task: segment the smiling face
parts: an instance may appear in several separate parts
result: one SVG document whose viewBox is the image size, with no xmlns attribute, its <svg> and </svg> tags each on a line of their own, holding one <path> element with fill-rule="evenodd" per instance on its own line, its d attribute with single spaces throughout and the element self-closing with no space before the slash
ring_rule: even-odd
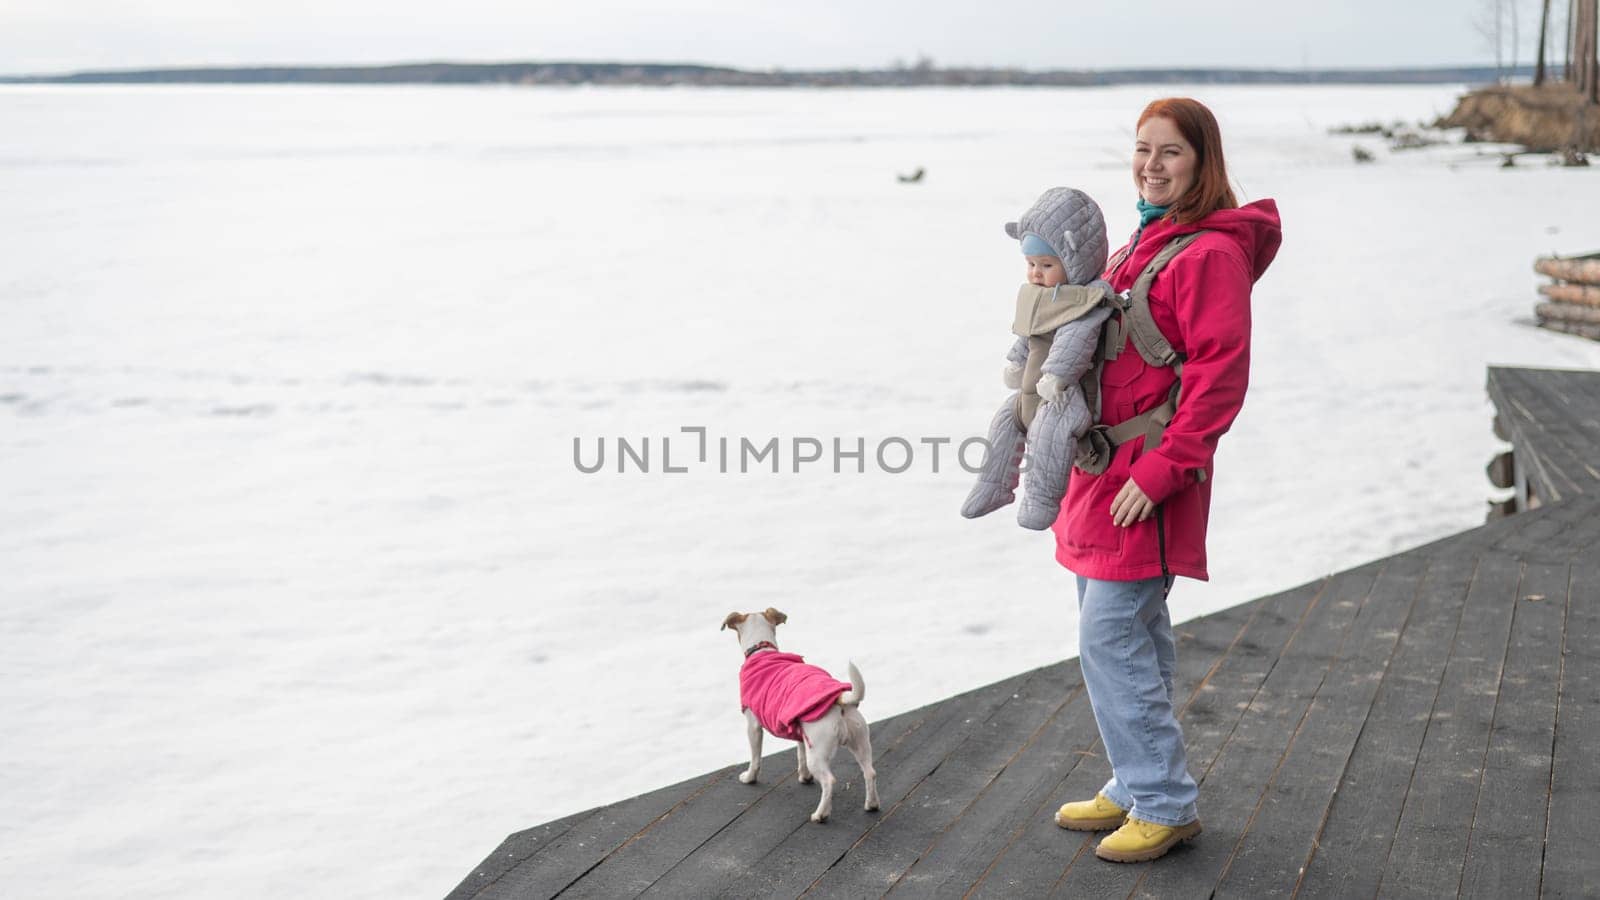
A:
<svg viewBox="0 0 1600 900">
<path fill-rule="evenodd" d="M 1066 272 L 1061 260 L 1055 256 L 1037 255 L 1030 255 L 1025 257 L 1028 283 L 1039 286 L 1055 287 L 1066 282 Z"/>
<path fill-rule="evenodd" d="M 1175 121 L 1163 116 L 1151 116 L 1138 129 L 1132 163 L 1134 180 L 1141 196 L 1148 203 L 1158 206 L 1171 206 L 1186 195 L 1195 182 L 1198 158 L 1195 148 L 1184 138 Z"/>
</svg>

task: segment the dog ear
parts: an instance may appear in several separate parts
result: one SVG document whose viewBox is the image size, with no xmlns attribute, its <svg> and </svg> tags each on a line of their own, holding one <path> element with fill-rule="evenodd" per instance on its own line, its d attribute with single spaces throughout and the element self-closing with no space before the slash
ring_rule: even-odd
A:
<svg viewBox="0 0 1600 900">
<path fill-rule="evenodd" d="M 735 628 L 744 621 L 747 617 L 746 613 L 736 612 L 732 612 L 727 616 L 719 630 L 724 630 L 730 628 Z"/>
<path fill-rule="evenodd" d="M 782 624 L 787 621 L 787 615 L 773 607 L 769 607 L 761 614 L 775 627 Z"/>
</svg>

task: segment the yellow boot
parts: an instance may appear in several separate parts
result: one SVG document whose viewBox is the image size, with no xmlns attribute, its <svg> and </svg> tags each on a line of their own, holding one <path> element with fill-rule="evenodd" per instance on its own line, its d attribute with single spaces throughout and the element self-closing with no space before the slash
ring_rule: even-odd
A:
<svg viewBox="0 0 1600 900">
<path fill-rule="evenodd" d="M 1096 856 L 1110 861 L 1127 863 L 1152 860 L 1164 855 L 1179 842 L 1189 840 L 1200 834 L 1202 830 L 1199 820 L 1184 825 L 1170 826 L 1147 822 L 1129 816 L 1125 824 L 1116 831 L 1102 839 L 1095 850 Z"/>
<path fill-rule="evenodd" d="M 1098 831 L 1115 829 L 1123 825 L 1126 811 L 1114 804 L 1102 793 L 1098 793 L 1093 800 L 1066 803 L 1060 807 L 1055 815 L 1055 822 L 1062 828 L 1080 831 Z"/>
</svg>

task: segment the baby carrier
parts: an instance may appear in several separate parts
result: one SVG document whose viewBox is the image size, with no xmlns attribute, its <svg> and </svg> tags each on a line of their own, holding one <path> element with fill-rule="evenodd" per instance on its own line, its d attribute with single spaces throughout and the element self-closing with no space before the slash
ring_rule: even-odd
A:
<svg viewBox="0 0 1600 900">
<path fill-rule="evenodd" d="M 1159 367 L 1171 367 L 1177 377 L 1165 401 L 1158 406 L 1114 426 L 1096 424 L 1080 438 L 1074 465 L 1091 474 L 1100 474 L 1108 467 L 1117 446 L 1141 436 L 1145 438 L 1144 448 L 1148 452 L 1158 445 L 1165 428 L 1176 413 L 1181 387 L 1182 359 L 1156 325 L 1151 315 L 1148 300 L 1150 288 L 1157 275 L 1182 251 L 1207 231 L 1202 230 L 1174 238 L 1149 262 L 1128 291 L 1110 295 L 1103 302 L 1114 312 L 1104 326 L 1101 344 L 1093 365 L 1080 382 L 1097 422 L 1101 417 L 1100 380 L 1105 361 L 1116 360 L 1129 340 L 1148 365 Z M 1112 266 L 1112 270 L 1126 258 L 1127 250 Z M 1196 474 L 1203 480 L 1205 476 L 1202 470 Z"/>
</svg>

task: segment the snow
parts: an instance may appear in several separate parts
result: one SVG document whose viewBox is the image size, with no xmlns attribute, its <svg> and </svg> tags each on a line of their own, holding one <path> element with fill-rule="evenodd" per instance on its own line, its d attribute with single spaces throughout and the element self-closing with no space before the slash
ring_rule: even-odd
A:
<svg viewBox="0 0 1600 900">
<path fill-rule="evenodd" d="M 734 639 L 716 628 L 729 611 L 783 608 L 782 646 L 836 672 L 854 658 L 869 682 L 868 718 L 882 718 L 1076 653 L 1072 579 L 1053 562 L 1051 537 L 1018 528 L 1009 509 L 974 522 L 956 515 L 971 477 L 923 441 L 979 435 L 1004 392 L 999 381 L 1020 261 L 999 227 L 1052 184 L 1079 186 L 1102 201 L 1116 243 L 1135 223 L 1127 160 L 1134 118 L 1155 89 L 837 91 L 15 86 L 0 88 L 0 312 L 0 722 L 0 881 L 42 896 L 277 896 L 441 896 L 508 833 L 738 761 L 744 747 Z M 1399 153 L 1326 129 L 1351 122 L 1430 119 L 1451 107 L 1453 88 L 1183 87 L 1218 111 L 1243 199 L 1277 198 L 1286 242 L 1255 294 L 1255 353 L 1249 402 L 1218 455 L 1209 583 L 1180 582 L 1173 615 L 1185 620 L 1482 523 L 1489 492 L 1482 467 L 1498 448 L 1483 387 L 1486 365 L 1600 366 L 1600 345 L 1530 327 L 1534 255 L 1600 248 L 1600 176 L 1452 145 Z M 778 440 L 781 471 L 718 472 L 718 439 Z M 651 444 L 650 472 L 616 472 L 616 439 Z M 873 451 L 898 436 L 915 451 L 907 472 L 887 473 Z M 587 460 L 604 438 L 608 467 L 586 475 L 573 463 L 575 438 Z M 833 472 L 833 440 L 866 456 Z M 793 472 L 796 440 L 824 454 Z M 1376 165 L 1351 162 L 1355 142 L 1377 149 Z M 929 175 L 912 187 L 892 177 L 920 165 Z"/>
</svg>

